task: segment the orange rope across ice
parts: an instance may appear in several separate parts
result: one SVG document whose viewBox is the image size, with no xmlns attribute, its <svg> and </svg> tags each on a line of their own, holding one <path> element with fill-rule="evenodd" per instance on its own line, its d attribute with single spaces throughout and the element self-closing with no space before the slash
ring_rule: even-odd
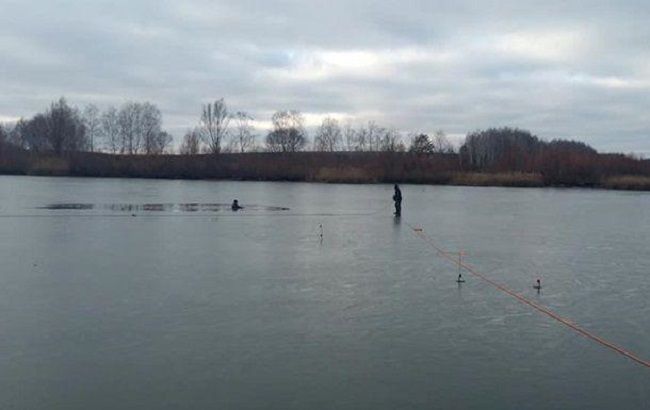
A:
<svg viewBox="0 0 650 410">
<path fill-rule="evenodd" d="M 448 252 L 443 250 L 436 245 L 431 238 L 426 235 L 422 228 L 416 228 L 410 224 L 406 224 L 411 228 L 415 235 L 422 239 L 426 242 L 442 256 L 463 269 L 501 291 L 515 298 L 520 302 L 529 306 L 561 323 L 585 337 L 602 345 L 650 369 L 650 361 L 645 360 L 637 356 L 633 353 L 602 338 L 581 327 L 576 324 L 552 311 L 548 308 L 537 303 L 496 282 L 477 271 L 469 265 L 458 260 Z"/>
</svg>

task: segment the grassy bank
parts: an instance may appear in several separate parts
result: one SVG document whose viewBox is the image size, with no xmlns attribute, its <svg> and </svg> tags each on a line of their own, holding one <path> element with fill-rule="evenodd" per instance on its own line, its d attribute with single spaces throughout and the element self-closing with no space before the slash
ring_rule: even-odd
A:
<svg viewBox="0 0 650 410">
<path fill-rule="evenodd" d="M 519 172 L 499 173 L 460 172 L 452 174 L 449 183 L 454 185 L 477 186 L 497 186 L 520 187 L 544 187 L 544 180 L 542 175 L 538 173 L 523 173 Z"/>
<path fill-rule="evenodd" d="M 207 155 L 118 155 L 79 152 L 60 157 L 49 154 L 39 154 L 17 149 L 0 151 L 0 174 L 134 178 L 196 179 L 295 181 L 336 183 L 404 183 L 479 186 L 533 187 L 556 186 L 574 186 L 637 190 L 650 190 L 650 176 L 606 173 L 596 166 L 582 166 L 578 168 L 561 164 L 538 171 L 520 172 L 496 170 L 480 172 L 464 170 L 456 154 L 419 154 L 392 152 L 332 152 L 256 153 Z"/>
<path fill-rule="evenodd" d="M 624 175 L 618 176 L 611 177 L 604 179 L 603 183 L 603 187 L 608 189 L 627 190 L 650 191 L 650 177 L 646 176 L 628 175 Z"/>
<path fill-rule="evenodd" d="M 460 170 L 457 158 L 455 154 L 413 155 L 405 153 L 371 152 L 341 152 L 255 153 L 208 155 L 115 155 L 92 153 L 74 153 L 63 158 L 22 152 L 3 164 L 0 160 L 0 172 L 6 173 L 32 175 L 68 175 L 72 176 L 203 179 L 294 181 L 345 183 L 372 183 L 395 182 L 430 183 L 449 183 L 450 174 Z"/>
</svg>

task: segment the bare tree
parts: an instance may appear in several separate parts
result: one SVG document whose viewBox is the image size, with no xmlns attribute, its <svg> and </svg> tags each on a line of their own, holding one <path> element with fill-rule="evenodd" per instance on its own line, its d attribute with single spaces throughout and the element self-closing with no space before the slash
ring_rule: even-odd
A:
<svg viewBox="0 0 650 410">
<path fill-rule="evenodd" d="M 46 122 L 44 116 L 41 114 L 36 114 L 31 120 L 20 118 L 16 124 L 12 133 L 11 140 L 13 144 L 21 148 L 36 152 L 41 151 L 49 150 L 47 142 L 42 136 L 46 133 Z"/>
<path fill-rule="evenodd" d="M 430 139 L 428 135 L 423 133 L 413 137 L 409 149 L 410 152 L 424 154 L 430 154 L 434 152 L 434 146 Z"/>
<path fill-rule="evenodd" d="M 373 151 L 378 151 L 382 150 L 382 136 L 385 132 L 385 129 L 380 127 L 373 121 L 369 121 L 367 128 L 367 134 L 366 136 L 367 140 L 368 150 Z"/>
<path fill-rule="evenodd" d="M 37 152 L 44 151 L 53 151 L 57 154 L 82 150 L 86 148 L 85 127 L 77 109 L 69 106 L 65 99 L 61 99 L 51 104 L 50 108 L 44 113 L 40 113 L 28 120 L 20 119 L 14 128 L 11 139 L 13 143 L 25 149 Z"/>
<path fill-rule="evenodd" d="M 239 111 L 232 115 L 233 120 L 234 119 L 235 127 L 231 142 L 234 149 L 234 151 L 243 153 L 251 150 L 255 143 L 256 136 L 255 136 L 251 122 L 253 118 L 245 112 Z"/>
<path fill-rule="evenodd" d="M 201 147 L 201 132 L 195 128 L 191 130 L 188 130 L 185 134 L 181 145 L 178 152 L 182 155 L 195 155 L 200 153 Z"/>
<path fill-rule="evenodd" d="M 367 151 L 371 150 L 369 142 L 369 130 L 361 126 L 356 133 L 356 142 L 355 151 Z"/>
<path fill-rule="evenodd" d="M 379 144 L 379 150 L 383 151 L 396 152 L 400 152 L 405 150 L 404 144 L 401 141 L 401 136 L 398 131 L 394 128 L 390 128 L 386 129 L 382 128 L 378 128 L 378 135 L 376 138 Z"/>
<path fill-rule="evenodd" d="M 156 146 L 159 151 L 153 152 L 157 154 L 173 153 L 173 149 L 172 144 L 174 139 L 172 135 L 166 131 L 162 130 L 159 134 L 158 133 Z"/>
<path fill-rule="evenodd" d="M 20 131 L 20 124 L 25 122 L 25 120 L 21 118 L 9 128 L 5 128 L 8 132 L 7 138 L 7 142 L 13 145 L 18 147 L 25 148 L 24 141 Z"/>
<path fill-rule="evenodd" d="M 171 136 L 162 130 L 162 115 L 159 109 L 151 103 L 146 102 L 139 105 L 139 127 L 138 131 L 141 136 L 142 148 L 145 154 L 161 154 L 165 148 L 172 140 Z"/>
<path fill-rule="evenodd" d="M 442 153 L 454 153 L 454 147 L 452 143 L 448 139 L 445 134 L 441 129 L 435 132 L 432 142 L 433 148 L 433 152 Z"/>
<path fill-rule="evenodd" d="M 160 155 L 165 153 L 168 151 L 167 149 L 173 141 L 173 136 L 166 131 L 160 130 L 158 132 L 152 133 L 145 139 L 146 143 L 145 146 L 144 153 L 150 155 Z"/>
<path fill-rule="evenodd" d="M 227 106 L 223 98 L 210 103 L 203 105 L 202 109 L 202 113 L 199 126 L 202 136 L 208 147 L 209 152 L 216 154 L 220 152 L 222 142 L 226 140 L 229 130 L 230 117 Z"/>
<path fill-rule="evenodd" d="M 342 137 L 342 131 L 338 121 L 330 117 L 323 119 L 322 123 L 317 132 L 314 138 L 314 149 L 317 151 L 335 151 L 339 147 Z"/>
<path fill-rule="evenodd" d="M 9 136 L 10 132 L 4 124 L 0 123 L 0 157 L 2 156 L 3 150 L 3 149 L 5 145 L 9 139 Z"/>
<path fill-rule="evenodd" d="M 47 126 L 45 135 L 49 142 L 53 151 L 58 154 L 68 151 L 79 151 L 84 149 L 86 144 L 84 125 L 77 110 L 69 106 L 64 98 L 62 98 L 52 104 L 50 108 L 45 115 Z"/>
<path fill-rule="evenodd" d="M 117 108 L 110 106 L 101 116 L 100 124 L 101 130 L 101 136 L 104 142 L 104 145 L 108 151 L 114 154 L 121 150 L 121 144 L 120 129 L 119 114 Z"/>
<path fill-rule="evenodd" d="M 139 153 L 141 146 L 140 119 L 141 104 L 130 102 L 123 105 L 120 109 L 118 115 L 118 120 L 120 140 L 120 153 L 135 154 Z"/>
<path fill-rule="evenodd" d="M 89 104 L 84 108 L 82 116 L 84 125 L 85 126 L 86 136 L 88 143 L 88 150 L 93 153 L 96 149 L 96 143 L 101 133 L 101 122 L 99 110 L 94 104 Z"/>
<path fill-rule="evenodd" d="M 162 116 L 160 110 L 154 105 L 148 102 L 140 103 L 129 102 L 123 105 L 120 109 L 117 116 L 118 131 L 120 142 L 119 153 L 137 154 L 141 153 L 150 154 L 160 154 L 171 142 L 171 136 L 162 130 Z"/>
<path fill-rule="evenodd" d="M 86 106 L 82 115 L 77 108 L 68 106 L 66 100 L 62 98 L 52 104 L 46 113 L 38 114 L 28 120 L 21 119 L 16 125 L 12 138 L 20 146 L 31 151 L 53 151 L 58 154 L 84 150 L 98 150 L 100 138 L 104 140 L 104 146 L 112 153 L 120 153 L 137 154 L 141 152 L 149 154 L 162 154 L 172 142 L 172 136 L 162 129 L 162 116 L 159 109 L 151 103 L 126 103 L 119 110 L 110 106 L 102 115 L 95 105 Z"/>
<path fill-rule="evenodd" d="M 382 138 L 386 132 L 385 128 L 380 127 L 373 121 L 369 121 L 366 127 L 362 126 L 359 129 L 356 133 L 356 145 L 355 150 L 360 151 L 380 151 L 382 148 Z"/>
<path fill-rule="evenodd" d="M 304 120 L 299 111 L 278 111 L 272 116 L 273 130 L 267 135 L 266 139 L 267 149 L 272 152 L 293 152 L 301 150 L 306 145 L 306 132 L 304 128 Z"/>
<path fill-rule="evenodd" d="M 539 139 L 528 131 L 515 128 L 493 128 L 481 131 L 476 131 L 467 135 L 465 142 L 460 150 L 460 156 L 464 163 L 479 169 L 487 169 L 495 165 L 507 156 L 512 156 L 517 154 L 518 162 L 523 161 L 525 157 L 539 150 L 542 146 Z"/>
<path fill-rule="evenodd" d="M 350 122 L 346 122 L 346 123 L 343 129 L 343 137 L 345 141 L 346 149 L 349 151 L 357 151 L 358 138 L 357 133 Z"/>
</svg>

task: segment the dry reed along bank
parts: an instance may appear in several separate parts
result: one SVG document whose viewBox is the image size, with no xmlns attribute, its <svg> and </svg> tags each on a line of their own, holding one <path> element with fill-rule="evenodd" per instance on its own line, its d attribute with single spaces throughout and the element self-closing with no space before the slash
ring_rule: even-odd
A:
<svg viewBox="0 0 650 410">
<path fill-rule="evenodd" d="M 546 186 L 578 186 L 614 189 L 650 190 L 650 173 L 645 171 L 649 163 L 642 161 L 633 162 L 609 155 L 594 157 L 593 163 L 581 163 L 556 161 L 523 171 L 502 169 L 488 170 L 465 170 L 457 154 L 422 154 L 391 152 L 321 152 L 178 155 L 118 155 L 98 153 L 70 153 L 64 156 L 56 156 L 52 154 L 40 154 L 5 146 L 0 152 L 0 174 L 141 178 L 247 180 L 325 182 L 334 183 L 386 183 L 390 182 L 479 186 L 539 187 Z M 619 162 L 627 165 L 619 171 L 620 166 L 613 166 Z"/>
<path fill-rule="evenodd" d="M 603 182 L 603 187 L 609 189 L 627 190 L 631 190 L 650 191 L 650 176 L 630 175 L 622 175 L 620 176 L 616 176 L 605 178 Z"/>
</svg>

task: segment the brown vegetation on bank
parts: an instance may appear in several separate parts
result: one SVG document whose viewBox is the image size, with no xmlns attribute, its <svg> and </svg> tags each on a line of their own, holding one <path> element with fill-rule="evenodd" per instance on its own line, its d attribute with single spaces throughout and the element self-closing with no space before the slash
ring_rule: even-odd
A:
<svg viewBox="0 0 650 410">
<path fill-rule="evenodd" d="M 81 153 L 70 155 L 68 159 L 72 175 L 117 177 L 254 180 L 359 183 L 402 182 L 425 183 L 445 183 L 449 181 L 448 173 L 458 171 L 460 166 L 456 154 L 417 155 L 405 153 L 383 152 L 292 152 L 290 153 L 246 153 L 183 155 L 125 156 L 101 154 Z"/>
<path fill-rule="evenodd" d="M 25 175 L 189 179 L 292 181 L 339 183 L 390 183 L 394 182 L 432 184 L 483 186 L 538 187 L 547 186 L 579 186 L 615 189 L 650 190 L 650 162 L 619 155 L 598 154 L 559 156 L 546 156 L 536 169 L 525 171 L 484 171 L 468 168 L 457 154 L 420 154 L 405 152 L 319 152 L 210 154 L 188 155 L 121 155 L 81 152 L 60 156 L 51 154 L 30 152 L 6 145 L 0 151 L 0 174 L 20 174 Z"/>
<path fill-rule="evenodd" d="M 606 178 L 603 182 L 603 187 L 609 189 L 625 190 L 629 190 L 650 191 L 650 176 L 628 175 L 623 175 L 621 176 L 615 176 Z"/>
<path fill-rule="evenodd" d="M 525 173 L 519 172 L 497 173 L 463 172 L 452 174 L 450 184 L 455 185 L 478 186 L 496 186 L 519 187 L 540 187 L 544 186 L 544 179 L 542 175 L 538 173 Z"/>
</svg>

